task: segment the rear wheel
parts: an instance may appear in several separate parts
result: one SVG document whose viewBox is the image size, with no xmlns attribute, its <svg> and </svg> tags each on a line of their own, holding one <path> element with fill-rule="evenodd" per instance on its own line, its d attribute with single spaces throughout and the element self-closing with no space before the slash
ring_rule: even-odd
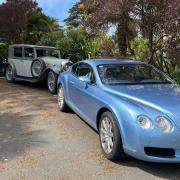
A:
<svg viewBox="0 0 180 180">
<path fill-rule="evenodd" d="M 11 83 L 14 82 L 13 71 L 13 69 L 11 65 L 8 65 L 6 68 L 5 75 L 7 82 Z"/>
<path fill-rule="evenodd" d="M 69 106 L 66 104 L 64 94 L 64 89 L 62 85 L 60 85 L 58 89 L 58 106 L 60 110 L 60 111 L 65 112 L 67 112 L 69 110 Z"/>
<path fill-rule="evenodd" d="M 124 149 L 123 151 L 121 136 L 115 119 L 112 113 L 108 111 L 104 113 L 103 113 L 100 120 L 99 131 L 100 141 L 102 150 L 106 158 L 113 161 L 114 160 L 118 160 L 123 159 L 125 158 Z"/>
<path fill-rule="evenodd" d="M 52 71 L 51 70 L 48 74 L 47 79 L 47 83 L 48 89 L 50 93 L 55 94 L 57 90 L 57 81 L 58 77 L 57 74 Z"/>
</svg>

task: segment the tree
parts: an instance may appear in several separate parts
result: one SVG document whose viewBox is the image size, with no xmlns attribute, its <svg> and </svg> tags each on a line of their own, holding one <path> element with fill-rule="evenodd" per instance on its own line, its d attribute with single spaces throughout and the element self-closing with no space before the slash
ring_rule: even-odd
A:
<svg viewBox="0 0 180 180">
<path fill-rule="evenodd" d="M 102 47 L 109 38 L 106 34 L 102 34 L 99 38 L 94 38 L 94 39 L 88 35 L 84 28 L 78 28 L 74 29 L 71 29 L 55 31 L 51 32 L 46 35 L 43 36 L 40 41 L 39 44 L 43 45 L 54 46 L 60 49 L 61 51 L 61 57 L 64 58 L 68 58 L 74 62 L 80 61 L 80 60 L 100 57 L 103 51 L 102 52 Z"/>
<path fill-rule="evenodd" d="M 68 18 L 63 21 L 65 22 L 67 27 L 72 28 L 77 28 L 83 24 L 84 20 L 87 15 L 87 11 L 86 7 L 83 3 L 79 2 L 77 3 L 70 9 L 69 10 L 69 14 L 70 14 Z"/>
<path fill-rule="evenodd" d="M 26 24 L 29 17 L 33 14 L 40 10 L 36 1 L 32 0 L 7 0 L 6 2 L 1 5 L 0 6 L 0 25 L 1 23 L 0 29 L 1 39 L 4 39 L 9 41 L 10 42 L 22 42 L 23 40 L 26 29 Z"/>
<path fill-rule="evenodd" d="M 180 10 L 180 5 L 179 0 L 176 0 L 172 1 L 166 1 L 166 7 L 163 11 L 162 13 L 161 20 L 160 28 L 162 31 L 162 33 L 166 36 L 166 40 L 165 47 L 164 48 L 167 53 L 168 57 L 179 64 L 180 64 L 180 14 L 179 16 Z"/>
<path fill-rule="evenodd" d="M 0 42 L 0 63 L 2 63 L 3 59 L 6 59 L 8 55 L 7 56 L 8 52 L 8 47 L 7 43 L 3 42 Z"/>
<path fill-rule="evenodd" d="M 48 46 L 52 46 L 56 47 L 57 45 L 57 41 L 61 41 L 65 36 L 64 34 L 64 30 L 61 29 L 57 31 L 48 32 L 50 33 L 46 34 L 43 35 L 38 43 L 38 44 Z"/>
<path fill-rule="evenodd" d="M 70 29 L 65 32 L 65 36 L 61 39 L 58 39 L 57 44 L 57 48 L 58 46 L 61 50 L 61 53 L 62 57 L 70 58 L 73 62 L 79 61 L 80 60 L 85 59 L 87 58 L 86 54 L 86 50 L 85 50 L 87 39 L 88 41 L 86 32 L 82 29 Z"/>
<path fill-rule="evenodd" d="M 139 26 L 143 37 L 149 40 L 149 52 L 148 62 L 159 67 L 161 69 L 167 72 L 171 77 L 173 69 L 178 65 L 180 48 L 178 48 L 180 43 L 179 35 L 180 33 L 180 21 L 179 16 L 180 8 L 180 4 L 178 0 L 171 1 L 167 0 L 163 0 L 159 1 L 155 0 L 148 1 L 144 0 L 139 0 L 136 6 L 135 14 L 140 17 L 140 21 Z"/>
<path fill-rule="evenodd" d="M 60 30 L 59 29 L 59 25 L 57 20 L 51 17 L 47 16 L 43 13 L 42 12 L 38 12 L 29 17 L 29 18 L 27 22 L 26 40 L 26 42 L 30 43 L 35 44 L 40 40 L 43 35 L 47 35 L 47 33 L 54 31 Z"/>
<path fill-rule="evenodd" d="M 180 49 L 180 18 L 179 20 L 180 5 L 179 0 L 174 0 L 173 2 L 169 0 L 95 0 L 81 0 L 87 7 L 89 13 L 85 21 L 87 28 L 90 28 L 91 32 L 97 32 L 107 30 L 111 24 L 117 24 L 117 41 L 119 45 L 119 50 L 121 55 L 126 56 L 137 56 L 137 54 L 141 56 L 147 55 L 146 60 L 150 63 L 157 66 L 171 75 L 172 69 L 179 65 Z M 145 45 L 146 49 L 144 54 L 139 54 L 139 52 L 134 52 L 140 49 L 142 45 Z"/>
<path fill-rule="evenodd" d="M 88 9 L 89 13 L 88 17 L 86 19 L 86 24 L 91 30 L 92 31 L 107 30 L 109 26 L 109 25 L 113 24 L 117 25 L 117 33 L 119 49 L 121 55 L 123 56 L 127 56 L 128 48 L 131 52 L 130 41 L 134 35 L 132 26 L 133 22 L 131 17 L 129 13 L 133 8 L 135 3 L 135 0 L 127 1 L 129 0 L 96 0 L 98 1 L 90 0 L 84 0 L 81 2 L 84 2 Z"/>
</svg>

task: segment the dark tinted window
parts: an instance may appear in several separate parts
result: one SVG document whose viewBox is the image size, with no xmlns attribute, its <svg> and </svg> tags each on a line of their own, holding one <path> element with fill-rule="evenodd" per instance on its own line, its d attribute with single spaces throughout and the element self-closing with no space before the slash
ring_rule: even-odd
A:
<svg viewBox="0 0 180 180">
<path fill-rule="evenodd" d="M 14 57 L 22 57 L 22 48 L 14 48 Z"/>
<path fill-rule="evenodd" d="M 36 49 L 37 57 L 43 57 L 47 56 L 51 57 L 60 58 L 60 50 L 54 49 Z"/>
<path fill-rule="evenodd" d="M 72 66 L 72 71 L 71 71 L 75 76 L 76 74 L 76 72 L 78 64 L 76 64 Z"/>
<path fill-rule="evenodd" d="M 108 84 L 114 85 L 119 84 L 151 84 L 168 83 L 172 83 L 170 79 L 168 78 L 162 73 L 151 66 L 143 64 L 131 64 L 127 65 L 115 64 L 111 64 L 107 65 L 102 65 L 98 66 L 98 69 L 100 77 L 103 83 Z"/>
<path fill-rule="evenodd" d="M 85 63 L 80 63 L 82 64 L 79 64 L 76 70 L 75 75 L 78 77 L 85 76 L 87 76 L 91 79 L 91 83 L 94 84 L 96 83 L 95 76 L 93 70 L 90 65 L 89 65 Z"/>
<path fill-rule="evenodd" d="M 89 73 L 91 73 L 91 69 L 89 65 L 82 63 L 83 64 L 79 64 L 79 66 L 77 68 L 76 72 L 76 76 L 80 77 L 83 76 L 88 76 Z"/>
<path fill-rule="evenodd" d="M 29 58 L 33 58 L 34 57 L 34 53 L 33 48 L 24 48 L 24 53 L 25 57 Z"/>
</svg>

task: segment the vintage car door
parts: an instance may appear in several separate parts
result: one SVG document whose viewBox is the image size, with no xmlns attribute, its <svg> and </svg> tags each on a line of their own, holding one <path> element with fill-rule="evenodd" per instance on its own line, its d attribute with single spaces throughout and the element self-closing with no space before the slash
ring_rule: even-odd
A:
<svg viewBox="0 0 180 180">
<path fill-rule="evenodd" d="M 33 77 L 31 72 L 31 68 L 32 62 L 34 58 L 34 48 L 28 47 L 24 47 L 23 64 L 22 62 L 23 70 L 23 76 L 26 77 Z"/>
<path fill-rule="evenodd" d="M 18 76 L 23 76 L 23 48 L 21 47 L 14 47 L 13 50 L 13 57 L 10 59 L 8 60 L 11 62 L 15 65 L 16 73 Z"/>
</svg>

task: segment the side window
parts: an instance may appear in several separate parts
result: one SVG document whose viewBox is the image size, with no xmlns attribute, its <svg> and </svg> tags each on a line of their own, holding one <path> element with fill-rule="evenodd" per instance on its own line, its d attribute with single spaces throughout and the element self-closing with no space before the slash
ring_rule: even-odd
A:
<svg viewBox="0 0 180 180">
<path fill-rule="evenodd" d="M 14 48 L 14 57 L 21 58 L 22 58 L 22 48 Z"/>
<path fill-rule="evenodd" d="M 71 69 L 72 74 L 76 75 L 76 71 L 78 66 L 78 64 L 76 64 L 72 66 L 72 71 Z"/>
<path fill-rule="evenodd" d="M 91 69 L 89 65 L 82 63 L 78 65 L 80 66 L 77 67 L 76 74 L 77 77 L 85 76 L 89 76 L 90 72 L 91 74 Z"/>
<path fill-rule="evenodd" d="M 95 76 L 93 70 L 90 65 L 84 63 L 80 63 L 82 64 L 78 64 L 80 65 L 77 67 L 75 75 L 78 77 L 84 76 L 88 76 L 90 78 L 91 82 L 91 84 L 95 84 L 96 82 Z"/>
<path fill-rule="evenodd" d="M 46 56 L 46 51 L 42 49 L 38 49 L 36 50 L 37 56 L 37 57 L 41 57 Z"/>
<path fill-rule="evenodd" d="M 33 58 L 34 57 L 34 53 L 33 48 L 24 48 L 24 56 L 27 58 Z"/>
</svg>

